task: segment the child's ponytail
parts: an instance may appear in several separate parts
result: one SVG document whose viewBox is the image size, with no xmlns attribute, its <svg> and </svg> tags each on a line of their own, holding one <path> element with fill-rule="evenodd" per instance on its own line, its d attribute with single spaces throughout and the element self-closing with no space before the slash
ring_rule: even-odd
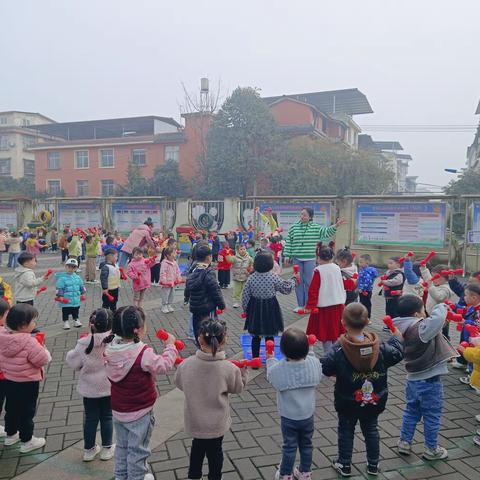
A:
<svg viewBox="0 0 480 480">
<path fill-rule="evenodd" d="M 199 336 L 202 336 L 207 345 L 211 347 L 212 351 L 212 356 L 215 356 L 218 350 L 220 345 L 225 340 L 226 334 L 226 322 L 216 319 L 212 319 L 208 318 L 201 323 L 199 332 Z"/>
<path fill-rule="evenodd" d="M 91 333 L 92 335 L 89 344 L 85 350 L 85 354 L 90 354 L 93 349 L 94 345 L 94 333 L 103 333 L 111 330 L 112 326 L 112 322 L 113 314 L 111 310 L 103 308 L 99 308 L 92 313 L 89 319 L 89 323 L 91 328 Z M 110 335 L 103 340 L 103 343 L 108 343 L 112 340 L 105 341 L 112 336 Z"/>
</svg>

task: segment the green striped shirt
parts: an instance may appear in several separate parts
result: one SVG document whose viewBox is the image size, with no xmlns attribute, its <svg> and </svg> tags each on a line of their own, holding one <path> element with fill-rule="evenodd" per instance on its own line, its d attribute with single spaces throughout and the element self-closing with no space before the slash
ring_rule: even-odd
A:
<svg viewBox="0 0 480 480">
<path fill-rule="evenodd" d="M 296 258 L 300 260 L 308 260 L 316 258 L 316 253 L 317 243 L 325 240 L 335 235 L 337 230 L 335 225 L 328 227 L 323 227 L 319 224 L 311 221 L 312 222 L 304 223 L 299 221 L 290 227 L 283 252 L 283 255 L 288 258 Z"/>
</svg>

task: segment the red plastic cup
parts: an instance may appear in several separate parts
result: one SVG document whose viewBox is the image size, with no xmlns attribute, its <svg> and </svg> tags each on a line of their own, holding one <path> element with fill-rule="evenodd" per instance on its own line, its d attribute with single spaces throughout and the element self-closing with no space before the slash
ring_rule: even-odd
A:
<svg viewBox="0 0 480 480">
<path fill-rule="evenodd" d="M 310 346 L 314 345 L 317 341 L 317 337 L 313 334 L 309 334 L 307 338 L 308 338 L 308 343 Z"/>
<path fill-rule="evenodd" d="M 44 345 L 45 343 L 45 333 L 43 332 L 37 332 L 35 336 L 35 337 L 37 341 L 40 345 Z"/>
<path fill-rule="evenodd" d="M 185 344 L 184 342 L 180 340 L 176 340 L 174 344 L 178 351 L 180 351 L 184 349 L 185 348 Z"/>
<path fill-rule="evenodd" d="M 168 338 L 168 333 L 163 329 L 159 329 L 156 334 L 157 338 L 161 340 L 162 341 L 166 341 Z"/>
<path fill-rule="evenodd" d="M 296 274 L 300 273 L 299 272 L 299 265 L 293 265 L 293 272 Z"/>
<path fill-rule="evenodd" d="M 267 354 L 272 355 L 274 351 L 275 345 L 274 341 L 270 340 L 268 340 L 265 344 L 265 346 Z"/>
<path fill-rule="evenodd" d="M 182 363 L 184 359 L 182 357 L 178 356 L 177 356 L 175 360 L 175 365 L 178 365 Z"/>
</svg>

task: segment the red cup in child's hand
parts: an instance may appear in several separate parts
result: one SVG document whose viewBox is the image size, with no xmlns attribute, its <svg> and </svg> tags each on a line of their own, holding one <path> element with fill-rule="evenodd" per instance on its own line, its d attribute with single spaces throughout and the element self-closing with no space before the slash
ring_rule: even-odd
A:
<svg viewBox="0 0 480 480">
<path fill-rule="evenodd" d="M 395 327 L 393 323 L 393 320 L 391 316 L 388 315 L 383 318 L 383 320 L 384 324 L 388 327 L 391 332 L 394 333 L 395 331 Z"/>
<path fill-rule="evenodd" d="M 317 337 L 313 334 L 309 334 L 307 338 L 308 339 L 308 343 L 310 346 L 314 345 L 317 341 Z"/>
<path fill-rule="evenodd" d="M 219 315 L 223 314 L 224 312 L 225 311 L 217 308 L 216 310 L 216 314 Z"/>
<path fill-rule="evenodd" d="M 174 343 L 174 344 L 178 351 L 180 351 L 184 349 L 185 348 L 185 344 L 184 342 L 180 340 L 176 340 Z"/>
<path fill-rule="evenodd" d="M 53 274 L 54 270 L 50 268 L 49 268 L 45 274 L 44 277 L 47 278 L 51 275 Z"/>
<path fill-rule="evenodd" d="M 245 312 L 241 314 L 241 318 L 244 319 L 248 318 L 247 317 L 247 315 Z"/>
<path fill-rule="evenodd" d="M 161 329 L 156 332 L 156 337 L 162 341 L 166 341 L 168 338 L 169 334 L 163 329 Z"/>
<path fill-rule="evenodd" d="M 45 333 L 43 332 L 37 332 L 35 335 L 35 337 L 37 341 L 40 345 L 44 345 L 45 343 Z"/>
<path fill-rule="evenodd" d="M 80 296 L 80 300 L 83 301 L 87 300 L 86 299 L 86 295 L 84 294 L 83 294 Z"/>
<path fill-rule="evenodd" d="M 36 295 L 38 295 L 47 290 L 47 287 L 46 286 L 42 286 L 37 290 Z"/>
<path fill-rule="evenodd" d="M 262 366 L 262 362 L 260 358 L 256 357 L 251 360 L 247 360 L 246 365 L 248 367 L 255 368 L 259 368 Z"/>
<path fill-rule="evenodd" d="M 460 343 L 460 347 L 461 346 L 465 348 L 468 348 L 470 346 L 469 342 L 465 341 L 463 341 Z"/>
<path fill-rule="evenodd" d="M 123 267 L 119 267 L 120 275 L 121 280 L 127 280 L 127 276 Z"/>
<path fill-rule="evenodd" d="M 177 356 L 175 360 L 175 365 L 178 365 L 182 363 L 184 359 L 182 357 L 178 356 Z"/>
<path fill-rule="evenodd" d="M 115 301 L 114 300 L 114 298 L 110 293 L 106 292 L 108 293 L 105 293 L 106 298 L 111 302 Z"/>
<path fill-rule="evenodd" d="M 274 351 L 275 345 L 274 341 L 272 340 L 267 340 L 265 344 L 266 351 L 268 355 L 272 355 Z"/>
<path fill-rule="evenodd" d="M 64 297 L 63 299 L 62 297 L 62 303 L 66 304 L 70 303 L 70 300 L 69 299 Z"/>
<path fill-rule="evenodd" d="M 300 273 L 299 272 L 299 265 L 293 265 L 293 272 L 296 274 Z"/>
</svg>

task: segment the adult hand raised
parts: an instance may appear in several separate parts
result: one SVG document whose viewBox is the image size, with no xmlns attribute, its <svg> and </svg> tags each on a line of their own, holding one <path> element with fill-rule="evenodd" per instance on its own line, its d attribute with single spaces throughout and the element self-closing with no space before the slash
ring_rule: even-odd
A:
<svg viewBox="0 0 480 480">
<path fill-rule="evenodd" d="M 339 218 L 341 219 L 338 219 L 336 223 L 335 224 L 335 225 L 337 228 L 347 223 L 347 221 L 343 218 Z"/>
</svg>

